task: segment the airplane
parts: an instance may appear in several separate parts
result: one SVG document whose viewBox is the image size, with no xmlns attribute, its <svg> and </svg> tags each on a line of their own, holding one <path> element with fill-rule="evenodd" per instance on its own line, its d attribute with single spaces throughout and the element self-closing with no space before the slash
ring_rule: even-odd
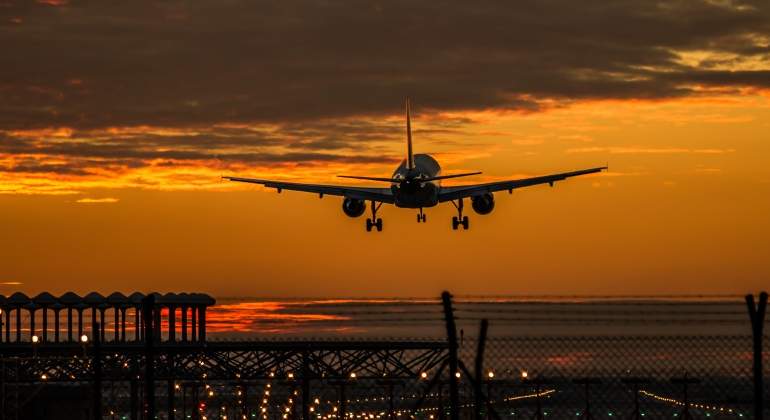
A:
<svg viewBox="0 0 770 420">
<path fill-rule="evenodd" d="M 382 219 L 377 217 L 377 212 L 383 204 L 392 204 L 400 208 L 418 209 L 417 222 L 425 223 L 427 218 L 423 210 L 445 202 L 451 202 L 459 213 L 452 217 L 452 229 L 457 230 L 461 225 L 465 231 L 469 229 L 469 220 L 467 215 L 463 215 L 464 199 L 470 199 L 472 208 L 478 215 L 487 215 L 493 211 L 495 204 L 493 193 L 506 190 L 510 193 L 519 188 L 543 184 L 548 184 L 553 187 L 554 182 L 577 176 L 600 172 L 607 169 L 607 166 L 521 179 L 457 186 L 441 187 L 441 180 L 478 175 L 482 172 L 474 172 L 445 175 L 441 175 L 441 168 L 437 160 L 428 154 L 413 154 L 410 114 L 410 103 L 407 97 L 406 104 L 406 129 L 407 151 L 406 156 L 390 178 L 379 177 L 339 175 L 337 177 L 380 182 L 391 184 L 386 188 L 370 188 L 364 187 L 310 184 L 228 176 L 222 178 L 232 181 L 257 184 L 276 189 L 279 194 L 283 190 L 301 191 L 318 194 L 320 198 L 327 195 L 344 197 L 342 207 L 343 213 L 352 218 L 360 217 L 366 210 L 366 201 L 370 202 L 371 218 L 366 218 L 366 230 L 370 233 L 374 227 L 378 231 L 382 231 L 383 227 Z"/>
</svg>

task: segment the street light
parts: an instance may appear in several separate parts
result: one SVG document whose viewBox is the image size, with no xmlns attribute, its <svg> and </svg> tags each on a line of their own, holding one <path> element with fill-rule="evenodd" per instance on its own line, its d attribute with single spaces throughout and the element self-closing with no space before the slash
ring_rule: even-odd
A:
<svg viewBox="0 0 770 420">
<path fill-rule="evenodd" d="M 80 340 L 83 351 L 83 357 L 86 357 L 87 355 L 86 347 L 89 339 L 87 335 L 83 334 L 82 336 L 81 334 Z"/>
</svg>

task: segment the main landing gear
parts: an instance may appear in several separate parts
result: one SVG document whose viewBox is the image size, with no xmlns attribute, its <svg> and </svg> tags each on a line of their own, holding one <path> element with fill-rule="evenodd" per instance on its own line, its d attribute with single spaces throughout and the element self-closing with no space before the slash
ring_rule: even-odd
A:
<svg viewBox="0 0 770 420">
<path fill-rule="evenodd" d="M 371 208 L 372 216 L 371 218 L 367 218 L 366 223 L 366 228 L 367 232 L 371 232 L 372 228 L 376 226 L 377 232 L 382 231 L 383 222 L 381 218 L 376 218 L 376 214 L 380 207 L 381 207 L 382 203 L 376 203 L 375 201 L 371 201 Z"/>
<path fill-rule="evenodd" d="M 468 216 L 463 216 L 463 209 L 464 205 L 463 202 L 463 198 L 459 198 L 457 205 L 454 200 L 452 203 L 458 211 L 458 216 L 452 216 L 452 226 L 453 230 L 457 230 L 460 225 L 462 225 L 465 231 L 469 229 L 469 221 Z"/>
<path fill-rule="evenodd" d="M 417 215 L 417 222 L 420 223 L 425 223 L 426 221 L 426 216 L 423 212 L 423 208 L 420 208 L 420 212 Z"/>
</svg>

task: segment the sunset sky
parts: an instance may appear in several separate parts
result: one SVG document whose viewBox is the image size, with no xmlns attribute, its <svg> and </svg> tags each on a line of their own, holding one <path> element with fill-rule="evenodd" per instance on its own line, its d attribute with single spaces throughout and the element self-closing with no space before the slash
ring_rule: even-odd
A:
<svg viewBox="0 0 770 420">
<path fill-rule="evenodd" d="M 537 0 L 486 2 L 337 1 L 257 2 L 235 0 L 98 2 L 55 0 L 0 2 L 0 294 L 76 291 L 202 291 L 218 296 L 434 296 L 446 288 L 458 294 L 684 294 L 742 293 L 770 286 L 770 1 Z M 388 176 L 405 155 L 404 97 L 412 98 L 415 152 L 434 154 L 446 173 L 481 170 L 483 175 L 455 181 L 451 185 L 524 177 L 609 164 L 609 172 L 496 195 L 496 210 L 486 217 L 470 213 L 470 231 L 452 231 L 450 204 L 427 209 L 428 224 L 416 224 L 414 210 L 383 206 L 384 232 L 366 233 L 363 217 L 354 220 L 342 214 L 340 199 L 220 181 L 221 174 L 356 186 L 336 174 Z"/>
</svg>

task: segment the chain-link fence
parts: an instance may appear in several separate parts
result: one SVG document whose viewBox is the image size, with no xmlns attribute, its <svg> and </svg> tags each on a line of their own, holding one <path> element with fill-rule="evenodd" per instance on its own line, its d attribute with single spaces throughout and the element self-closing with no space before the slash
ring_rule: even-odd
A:
<svg viewBox="0 0 770 420">
<path fill-rule="evenodd" d="M 154 417 L 160 419 L 358 420 L 409 419 L 431 420 L 470 419 L 668 419 L 755 418 L 755 351 L 751 325 L 744 301 L 736 298 L 706 299 L 648 298 L 554 301 L 543 299 L 491 301 L 485 298 L 466 298 L 453 301 L 451 319 L 456 322 L 457 377 L 450 371 L 453 345 L 447 341 L 445 320 L 437 302 L 421 302 L 413 315 L 408 304 L 391 307 L 336 306 L 325 313 L 348 314 L 337 322 L 349 324 L 354 316 L 365 319 L 360 325 L 379 325 L 382 318 L 392 330 L 401 324 L 404 339 L 373 341 L 371 337 L 345 336 L 345 340 L 334 339 L 269 341 L 211 341 L 204 344 L 174 343 L 157 346 L 149 357 L 144 343 L 104 343 L 97 361 L 93 347 L 84 345 L 33 348 L 34 354 L 21 345 L 3 347 L 2 420 L 36 418 L 77 419 L 97 418 L 118 419 L 149 419 L 148 392 L 154 393 Z M 147 360 L 153 360 L 153 387 L 147 387 Z M 489 320 L 489 332 L 482 341 L 479 331 L 481 320 Z M 763 335 L 764 363 L 768 363 L 769 338 Z M 101 367 L 98 386 L 95 378 L 97 365 Z M 329 328 L 332 317 L 325 317 L 323 326 Z M 483 340 L 483 357 L 477 357 Z M 302 306 L 303 316 L 312 311 Z M 451 392 L 456 383 L 457 399 Z"/>
</svg>

